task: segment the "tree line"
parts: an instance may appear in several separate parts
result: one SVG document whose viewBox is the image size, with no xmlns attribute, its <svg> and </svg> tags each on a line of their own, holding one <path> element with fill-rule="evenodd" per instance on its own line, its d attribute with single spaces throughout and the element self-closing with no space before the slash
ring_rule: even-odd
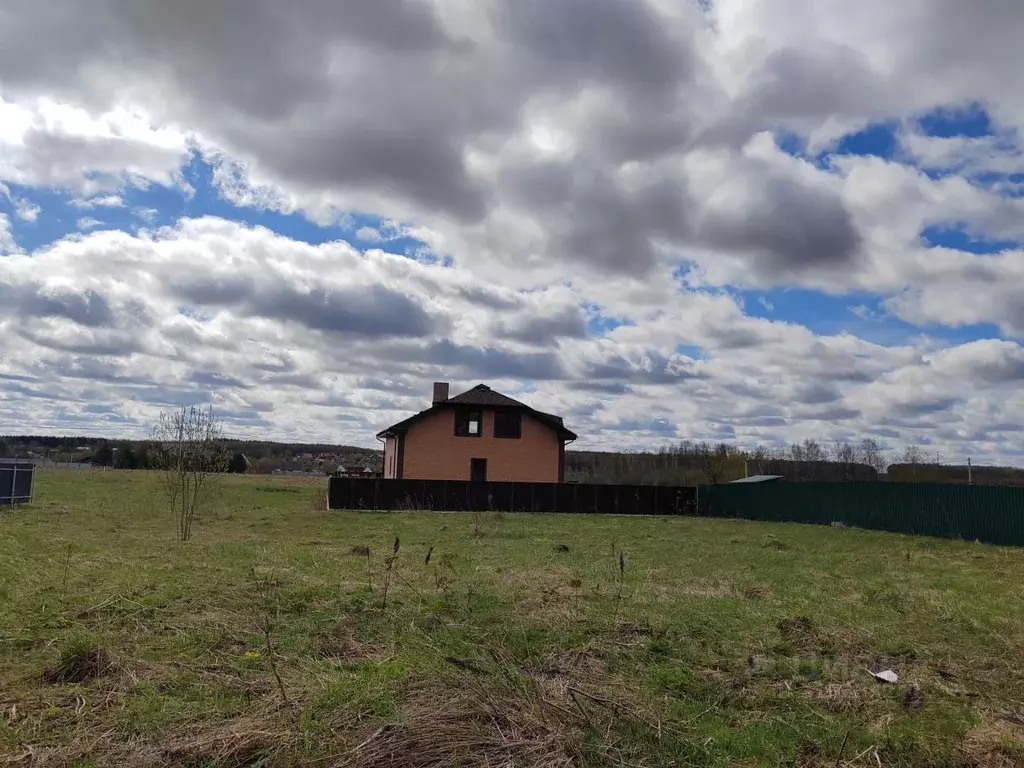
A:
<svg viewBox="0 0 1024 768">
<path fill-rule="evenodd" d="M 919 446 L 911 445 L 900 454 L 889 455 L 875 439 L 866 438 L 855 442 L 842 441 L 828 442 L 809 439 L 786 446 L 766 446 L 744 449 L 730 443 L 685 440 L 654 451 L 619 453 L 572 451 L 566 453 L 565 476 L 569 481 L 599 483 L 686 485 L 726 482 L 754 475 L 781 475 L 790 480 L 819 481 L 877 481 L 886 473 L 891 461 L 913 467 L 925 465 L 925 454 Z"/>
</svg>

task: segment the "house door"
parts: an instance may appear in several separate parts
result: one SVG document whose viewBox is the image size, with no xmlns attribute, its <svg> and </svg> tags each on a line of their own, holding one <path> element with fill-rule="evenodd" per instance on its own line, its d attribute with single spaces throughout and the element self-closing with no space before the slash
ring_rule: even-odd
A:
<svg viewBox="0 0 1024 768">
<path fill-rule="evenodd" d="M 487 460 L 480 458 L 471 458 L 470 475 L 470 480 L 473 482 L 485 482 L 487 479 Z"/>
</svg>

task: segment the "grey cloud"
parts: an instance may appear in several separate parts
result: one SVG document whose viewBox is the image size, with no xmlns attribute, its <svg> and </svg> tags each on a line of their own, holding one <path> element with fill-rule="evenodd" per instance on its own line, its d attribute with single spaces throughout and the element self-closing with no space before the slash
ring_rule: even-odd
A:
<svg viewBox="0 0 1024 768">
<path fill-rule="evenodd" d="M 713 339 L 720 348 L 725 350 L 738 349 L 747 349 L 760 346 L 764 341 L 762 334 L 752 328 L 746 327 L 739 327 L 732 325 L 716 325 L 710 326 L 706 329 L 709 337 Z"/>
<path fill-rule="evenodd" d="M 307 293 L 286 289 L 260 295 L 251 306 L 251 311 L 256 315 L 300 322 L 311 329 L 332 332 L 353 333 L 368 336 L 425 336 L 435 330 L 436 324 L 421 306 L 408 297 L 379 285 L 375 285 L 364 289 L 341 293 L 315 289 Z"/>
<path fill-rule="evenodd" d="M 859 410 L 842 407 L 834 407 L 832 408 L 809 412 L 802 412 L 797 415 L 801 419 L 820 421 L 843 421 L 860 418 L 862 414 Z"/>
<path fill-rule="evenodd" d="M 605 381 L 585 381 L 570 382 L 567 386 L 569 390 L 591 393 L 610 395 L 621 395 L 626 394 L 631 391 L 631 387 L 627 384 L 621 382 Z"/>
<path fill-rule="evenodd" d="M 444 369 L 446 376 L 451 377 L 456 371 L 464 378 L 484 379 L 505 378 L 542 381 L 561 380 L 567 377 L 559 356 L 552 352 L 527 352 L 519 353 L 493 347 L 473 347 L 456 344 L 447 338 L 424 344 L 394 343 L 374 350 L 374 357 L 381 362 L 380 368 L 387 370 L 387 363 L 400 363 L 395 369 L 401 373 L 407 373 L 410 365 L 428 365 Z"/>
<path fill-rule="evenodd" d="M 499 328 L 500 335 L 513 340 L 538 345 L 551 344 L 560 338 L 586 338 L 586 317 L 579 307 L 566 309 L 554 315 L 529 315 L 515 322 L 501 321 Z"/>
<path fill-rule="evenodd" d="M 972 374 L 989 384 L 1005 384 L 1024 380 L 1024 354 L 1019 354 L 1011 357 L 1008 353 L 993 360 L 977 362 L 972 366 Z"/>
<path fill-rule="evenodd" d="M 80 325 L 93 328 L 110 327 L 115 323 L 114 314 L 106 298 L 91 290 L 82 292 L 62 291 L 49 291 L 37 283 L 18 284 L 0 283 L 0 311 L 4 311 L 8 314 L 32 317 L 60 317 L 71 320 Z"/>
<path fill-rule="evenodd" d="M 251 278 L 240 276 L 216 277 L 208 279 L 200 279 L 174 283 L 171 289 L 181 298 L 192 303 L 205 306 L 222 305 L 230 306 L 239 304 L 251 299 L 256 292 L 256 282 Z"/>
<path fill-rule="evenodd" d="M 558 355 L 547 352 L 518 354 L 494 348 L 482 348 L 459 346 L 446 339 L 428 346 L 426 358 L 433 364 L 443 366 L 457 366 L 464 370 L 491 377 L 506 377 L 530 380 L 557 380 L 565 377 L 565 373 Z"/>
<path fill-rule="evenodd" d="M 522 305 L 521 299 L 517 296 L 504 293 L 488 286 L 478 285 L 467 286 L 461 285 L 454 290 L 458 296 L 476 305 L 498 310 L 520 309 Z"/>
<path fill-rule="evenodd" d="M 682 242 L 690 231 L 687 194 L 681 181 L 663 181 L 648 185 L 636 193 L 627 193 L 612 177 L 581 161 L 575 163 L 548 163 L 506 170 L 503 179 L 513 197 L 521 204 L 535 209 L 545 222 L 550 234 L 549 256 L 554 259 L 570 259 L 605 272 L 639 274 L 647 272 L 655 263 L 654 239 Z"/>
<path fill-rule="evenodd" d="M 102 382 L 128 384 L 145 384 L 152 383 L 148 377 L 136 375 L 122 361 L 107 360 L 86 355 L 73 355 L 45 362 L 37 362 L 31 367 L 42 375 L 53 373 L 63 377 Z"/>
<path fill-rule="evenodd" d="M 409 297 L 378 284 L 344 291 L 330 291 L 315 289 L 306 292 L 287 286 L 263 287 L 250 278 L 228 278 L 209 281 L 190 281 L 173 285 L 171 290 L 185 300 L 204 306 L 238 307 L 251 317 L 260 317 L 297 322 L 312 330 L 370 336 L 394 336 L 423 337 L 437 330 L 437 323 L 421 306 Z"/>
<path fill-rule="evenodd" d="M 785 418 L 770 416 L 759 416 L 761 417 L 743 418 L 734 419 L 735 423 L 743 426 L 752 427 L 779 427 L 786 426 L 788 422 Z"/>
<path fill-rule="evenodd" d="M 911 418 L 933 414 L 940 412 L 948 411 L 962 401 L 960 397 L 946 397 L 896 404 L 891 408 L 897 418 Z"/>
<path fill-rule="evenodd" d="M 700 378 L 702 374 L 694 368 L 691 360 L 677 356 L 669 357 L 653 351 L 647 351 L 639 362 L 634 362 L 618 355 L 609 357 L 603 360 L 586 364 L 579 374 L 581 379 L 593 381 L 608 380 L 622 380 L 639 383 L 658 384 L 674 384 L 687 380 Z"/>
<path fill-rule="evenodd" d="M 421 125 L 398 123 L 390 125 L 350 125 L 342 129 L 336 125 L 309 128 L 297 126 L 288 142 L 280 144 L 277 136 L 253 147 L 261 156 L 274 158 L 275 166 L 283 172 L 309 186 L 362 185 L 374 186 L 383 182 L 394 191 L 407 198 L 440 210 L 466 222 L 480 221 L 486 213 L 485 190 L 469 179 L 463 158 L 463 147 L 456 143 L 457 136 L 447 136 L 442 132 L 426 133 Z"/>
<path fill-rule="evenodd" d="M 668 34 L 668 25 L 662 23 L 647 4 L 633 0 L 501 0 L 499 28 L 515 43 L 529 50 L 547 65 L 555 80 L 577 85 L 579 80 L 594 79 L 603 82 L 609 81 L 625 87 L 663 91 L 671 88 L 691 73 L 690 53 Z"/>
<path fill-rule="evenodd" d="M 24 327 L 15 328 L 16 333 L 23 338 L 44 348 L 78 354 L 119 357 L 129 356 L 144 350 L 140 341 L 135 335 L 123 333 L 111 333 L 93 334 L 88 339 L 81 341 L 66 341 L 46 334 L 40 331 L 30 330 Z"/>
<path fill-rule="evenodd" d="M 842 395 L 835 386 L 824 382 L 814 382 L 803 387 L 793 396 L 797 402 L 810 405 L 829 403 L 841 399 Z"/>
<path fill-rule="evenodd" d="M 748 165 L 745 182 L 747 193 L 743 198 L 702 212 L 696 236 L 710 247 L 730 253 L 749 255 L 751 268 L 764 280 L 776 283 L 786 283 L 807 271 L 849 269 L 855 262 L 861 247 L 862 238 L 842 200 L 828 189 L 817 189 L 756 163 Z"/>
<path fill-rule="evenodd" d="M 210 371 L 194 371 L 188 375 L 187 380 L 192 383 L 216 389 L 224 388 L 247 389 L 251 386 L 239 379 L 232 376 Z"/>
<path fill-rule="evenodd" d="M 282 374 L 265 377 L 261 380 L 267 384 L 275 386 L 287 386 L 305 389 L 317 390 L 322 389 L 324 384 L 321 378 L 315 375 L 297 374 Z"/>
</svg>

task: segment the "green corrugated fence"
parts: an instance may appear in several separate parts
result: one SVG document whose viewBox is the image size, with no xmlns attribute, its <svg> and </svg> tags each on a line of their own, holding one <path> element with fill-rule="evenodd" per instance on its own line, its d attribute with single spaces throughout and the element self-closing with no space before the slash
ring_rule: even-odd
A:
<svg viewBox="0 0 1024 768">
<path fill-rule="evenodd" d="M 828 525 L 833 523 L 892 532 L 980 541 L 1000 545 L 1024 545 L 1024 488 L 953 484 L 895 483 L 800 483 L 770 482 L 753 484 L 728 484 L 699 487 L 700 515 Z"/>
</svg>

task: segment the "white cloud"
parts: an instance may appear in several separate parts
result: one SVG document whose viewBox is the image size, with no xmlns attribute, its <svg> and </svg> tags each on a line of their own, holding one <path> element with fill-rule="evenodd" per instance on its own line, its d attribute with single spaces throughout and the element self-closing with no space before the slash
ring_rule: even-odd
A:
<svg viewBox="0 0 1024 768">
<path fill-rule="evenodd" d="M 108 207 L 113 207 L 117 208 L 124 207 L 125 204 L 121 195 L 111 194 L 87 198 L 74 198 L 70 203 L 79 208 Z"/>
<path fill-rule="evenodd" d="M 18 354 L 0 352 L 0 365 L 32 379 L 31 392 L 5 390 L 0 419 L 43 419 L 42 394 L 55 393 L 74 425 L 81 403 L 131 402 L 138 418 L 174 398 L 207 397 L 279 434 L 325 434 L 363 443 L 371 427 L 357 420 L 388 421 L 419 405 L 432 377 L 509 386 L 533 381 L 539 403 L 577 418 L 596 446 L 628 445 L 630 423 L 650 442 L 675 423 L 679 435 L 778 440 L 874 433 L 895 441 L 922 434 L 953 447 L 1012 421 L 1013 380 L 966 371 L 963 361 L 1018 354 L 1014 342 L 978 342 L 950 348 L 922 338 L 883 347 L 846 334 L 818 336 L 800 325 L 751 318 L 725 290 L 799 286 L 834 293 L 869 292 L 893 315 L 920 325 L 996 323 L 1006 336 L 1024 332 L 1019 249 L 992 257 L 924 247 L 923 228 L 955 226 L 978 238 L 1024 241 L 1024 202 L 1003 196 L 1017 181 L 978 182 L 978 175 L 1019 173 L 1024 97 L 1016 78 L 1016 42 L 1024 5 L 874 0 L 716 0 L 704 14 L 698 4 L 650 0 L 423 0 L 346 4 L 254 2 L 228 26 L 216 22 L 217 4 L 144 3 L 129 15 L 117 0 L 39 5 L 18 0 L 0 21 L 0 181 L 72 190 L 80 208 L 123 206 L 122 187 L 162 184 L 189 190 L 182 169 L 194 150 L 213 164 L 213 187 L 237 205 L 303 213 L 316 223 L 353 226 L 355 211 L 382 217 L 384 226 L 359 228 L 358 238 L 384 247 L 399 236 L 422 239 L 430 256 L 451 257 L 453 269 L 335 243 L 316 248 L 217 219 L 187 219 L 167 230 L 79 234 L 29 257 L 4 257 L 0 274 L 22 314 L 0 319 Z M 794 131 L 814 150 L 833 148 L 838 137 L 878 120 L 896 121 L 902 152 L 896 159 L 837 157 L 822 166 L 780 152 L 771 132 Z M 998 138 L 927 138 L 914 122 L 924 111 L 978 102 L 994 115 Z M 586 326 L 600 314 L 626 323 L 594 339 Z M 991 454 L 1024 451 L 1017 438 L 998 442 L 980 441 Z M 169 212 L 139 206 L 132 211 L 149 227 Z M 0 248 L 16 251 L 5 217 Z M 934 179 L 919 167 L 949 172 Z"/>
<path fill-rule="evenodd" d="M 6 119 L 6 129 L 0 135 L 0 180 L 23 185 L 58 187 L 90 195 L 118 189 L 126 185 L 143 186 L 153 183 L 169 186 L 182 184 L 178 170 L 189 152 L 185 135 L 170 128 L 154 128 L 144 114 L 113 105 L 99 114 L 45 97 L 17 102 L 4 101 L 0 96 L 0 119 Z"/>
<path fill-rule="evenodd" d="M 7 254 L 17 253 L 21 252 L 13 236 L 10 217 L 0 212 L 0 256 Z"/>
<path fill-rule="evenodd" d="M 103 222 L 93 217 L 82 217 L 77 220 L 76 225 L 77 229 L 82 230 L 92 229 L 103 225 Z"/>
<path fill-rule="evenodd" d="M 369 445 L 374 431 L 425 405 L 432 380 L 452 380 L 456 387 L 484 381 L 513 392 L 525 381 L 536 390 L 523 398 L 566 416 L 585 446 L 609 448 L 662 443 L 674 435 L 700 438 L 731 434 L 745 443 L 899 434 L 932 437 L 948 453 L 961 449 L 957 434 L 993 432 L 1011 422 L 1024 367 L 1024 351 L 1013 342 L 981 342 L 949 348 L 882 347 L 849 335 L 817 336 L 799 325 L 750 318 L 729 295 L 679 291 L 656 310 L 623 315 L 630 322 L 599 339 L 586 336 L 578 291 L 562 285 L 526 292 L 491 285 L 464 269 L 424 264 L 378 250 L 363 254 L 341 242 L 313 246 L 220 219 L 204 217 L 136 236 L 108 230 L 61 241 L 43 251 L 0 259 L 0 333 L 9 341 L 0 352 L 0 374 L 17 383 L 0 389 L 0 416 L 17 432 L 41 423 L 78 432 L 94 427 L 142 434 L 160 406 L 208 401 L 233 416 L 232 431 L 299 439 L 311 436 Z M 115 405 L 131 401 L 133 422 L 88 421 L 87 406 Z M 681 345 L 705 350 L 702 360 L 675 351 Z M 59 402 L 68 420 L 56 422 L 52 403 Z M 1011 453 L 1007 443 L 990 454 Z"/>
</svg>

